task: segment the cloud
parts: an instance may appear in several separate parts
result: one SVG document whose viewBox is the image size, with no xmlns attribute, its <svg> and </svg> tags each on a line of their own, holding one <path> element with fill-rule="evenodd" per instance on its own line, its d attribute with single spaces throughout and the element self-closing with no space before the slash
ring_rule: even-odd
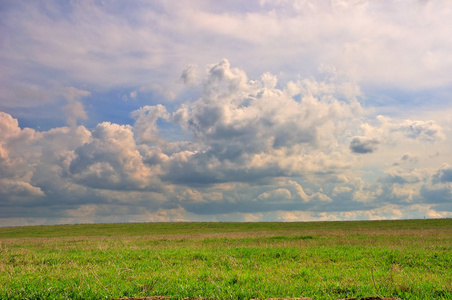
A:
<svg viewBox="0 0 452 300">
<path fill-rule="evenodd" d="M 394 131 L 398 131 L 402 133 L 407 137 L 414 139 L 420 139 L 426 141 L 433 141 L 444 138 L 441 126 L 436 122 L 431 120 L 429 121 L 418 121 L 406 120 L 402 122 L 398 128 L 393 128 Z"/>
<path fill-rule="evenodd" d="M 451 97 L 452 43 L 449 30 L 452 26 L 450 5 L 442 1 L 377 2 L 373 1 L 288 1 L 209 2 L 205 1 L 179 2 L 130 0 L 131 4 L 97 1 L 69 2 L 49 1 L 14 1 L 0 9 L 0 69 L 0 199 L 1 213 L 15 224 L 29 224 L 57 222 L 139 220 L 276 220 L 405 217 L 450 216 Z"/>
<path fill-rule="evenodd" d="M 268 200 L 275 201 L 282 201 L 293 198 L 289 190 L 284 188 L 280 188 L 267 192 L 265 192 L 261 194 L 257 197 L 257 200 L 261 200 L 264 201 Z"/>
<path fill-rule="evenodd" d="M 378 140 L 374 139 L 367 139 L 363 137 L 354 137 L 350 143 L 350 149 L 353 153 L 362 154 L 372 153 L 377 150 L 377 146 L 381 143 Z"/>
<path fill-rule="evenodd" d="M 408 154 L 414 148 L 429 150 L 424 145 L 438 145 L 446 139 L 444 125 L 439 122 L 430 120 L 410 120 L 408 119 L 402 120 L 381 115 L 377 115 L 375 119 L 370 118 L 360 124 L 355 136 L 351 139 L 349 148 L 353 153 L 362 154 L 374 153 L 377 151 L 383 153 L 390 149 L 399 149 L 395 155 L 402 157 L 396 164 L 402 164 L 419 162 L 420 158 L 412 154 Z M 394 161 L 395 157 L 390 159 Z M 429 146 L 430 150 L 434 149 Z"/>
<path fill-rule="evenodd" d="M 451 177 L 449 157 L 450 141 L 449 120 L 447 116 L 433 121 L 429 118 L 400 118 L 374 115 L 373 111 L 362 106 L 365 96 L 356 82 L 330 66 L 321 66 L 323 76 L 305 78 L 299 75 L 295 81 L 280 83 L 280 76 L 269 72 L 253 77 L 240 68 L 234 66 L 225 58 L 208 66 L 181 92 L 182 97 L 171 103 L 146 105 L 133 109 L 129 116 L 134 119 L 133 125 L 102 122 L 91 128 L 77 124 L 85 111 L 83 106 L 72 112 L 70 125 L 43 131 L 20 127 L 18 120 L 7 113 L 0 113 L 0 186 L 2 218 L 10 218 L 10 222 L 85 222 L 135 220 L 269 220 L 390 218 L 420 215 L 414 206 L 424 207 L 430 216 L 446 216 L 450 213 Z M 72 87 L 64 87 L 58 94 L 65 103 L 80 103 L 90 92 Z"/>
<path fill-rule="evenodd" d="M 146 216 L 147 218 L 147 222 L 186 222 L 187 220 L 186 215 L 186 211 L 181 207 L 177 207 L 179 208 L 169 209 L 161 209 L 155 212 L 148 212 Z"/>
<path fill-rule="evenodd" d="M 17 119 L 15 119 L 10 115 L 4 112 L 0 112 L 0 132 L 2 140 L 8 140 L 12 137 L 18 136 L 21 132 Z"/>
<path fill-rule="evenodd" d="M 404 121 L 392 120 L 391 118 L 384 116 L 380 115 L 376 117 L 379 123 L 380 122 L 378 131 L 380 135 L 390 138 L 393 140 L 404 138 L 402 139 L 410 139 L 425 142 L 433 142 L 441 140 L 445 138 L 442 126 L 438 122 L 431 120 L 423 121 L 425 120 L 402 120 Z"/>
<path fill-rule="evenodd" d="M 375 3 L 368 1 L 348 3 L 324 1 L 308 1 L 304 2 L 282 1 L 246 5 L 242 10 L 221 3 L 207 4 L 203 2 L 167 4 L 160 0 L 150 3 L 139 1 L 125 9 L 123 4 L 90 2 L 64 3 L 49 1 L 44 4 L 40 2 L 27 3 L 23 2 L 8 6 L 1 15 L 5 25 L 0 28 L 5 39 L 1 51 L 2 64 L 15 81 L 39 83 L 45 80 L 42 75 L 57 77 L 64 86 L 74 82 L 106 87 L 123 86 L 143 86 L 150 82 L 161 84 L 172 79 L 175 73 L 188 63 L 203 65 L 219 59 L 218 55 L 230 58 L 254 74 L 282 71 L 290 77 L 313 74 L 319 64 L 334 65 L 349 72 L 362 83 L 414 88 L 445 86 L 450 83 L 449 73 L 452 62 L 450 55 L 452 46 L 447 28 L 451 25 L 449 7 L 440 1 L 397 3 Z M 414 23 L 408 20 L 422 20 Z"/>
<path fill-rule="evenodd" d="M 180 79 L 186 86 L 192 86 L 198 83 L 198 79 L 199 75 L 198 73 L 198 69 L 197 65 L 191 64 L 190 64 L 183 70 L 181 74 Z"/>
<path fill-rule="evenodd" d="M 243 180 L 247 181 L 265 177 L 289 175 L 295 171 L 291 167 L 291 162 L 303 160 L 303 153 L 305 149 L 327 150 L 327 146 L 335 141 L 333 124 L 339 121 L 346 122 L 357 117 L 359 113 L 359 106 L 354 96 L 348 99 L 338 100 L 335 96 L 338 89 L 330 88 L 337 83 L 308 81 L 291 82 L 285 89 L 276 89 L 277 77 L 268 73 L 264 74 L 261 81 L 249 80 L 245 72 L 237 68 L 231 68 L 229 61 L 223 59 L 220 63 L 211 66 L 203 83 L 202 97 L 194 102 L 183 105 L 173 114 L 173 121 L 192 134 L 194 141 L 200 145 L 201 149 L 183 156 L 175 156 L 171 159 L 167 179 L 180 183 L 194 181 L 207 183 Z M 284 155 L 287 162 L 281 160 Z"/>
<path fill-rule="evenodd" d="M 387 176 L 388 174 L 387 180 L 388 180 L 393 183 L 404 184 L 417 183 L 423 181 L 425 178 L 426 174 L 428 174 L 428 170 L 422 169 L 413 169 L 409 168 L 409 169 L 395 166 L 391 168 L 386 171 Z"/>
<path fill-rule="evenodd" d="M 436 210 L 430 205 L 421 205 L 417 204 L 406 206 L 402 206 L 391 204 L 385 204 L 378 208 L 367 210 L 359 210 L 343 212 L 316 212 L 296 211 L 296 210 L 288 212 L 284 211 L 280 211 L 275 213 L 278 220 L 287 222 L 288 221 L 318 221 L 316 220 L 327 221 L 352 220 L 370 220 L 393 219 L 419 219 L 427 217 L 430 218 L 444 218 L 452 216 L 452 213 L 447 211 L 440 211 Z M 261 219 L 270 218 L 264 215 Z"/>
<path fill-rule="evenodd" d="M 174 100 L 175 96 L 174 92 L 160 85 L 156 84 L 151 84 L 147 85 L 144 85 L 135 90 L 131 91 L 129 94 L 129 98 L 135 99 L 139 96 L 138 95 L 144 94 L 148 96 L 151 95 L 156 98 L 159 98 L 167 101 Z M 128 98 L 126 95 L 122 98 L 126 99 Z"/>
<path fill-rule="evenodd" d="M 12 118 L 9 114 L 0 112 L 0 194 L 5 203 L 9 203 L 22 200 L 29 200 L 37 197 L 38 198 L 44 195 L 41 189 L 31 183 L 31 178 L 34 166 L 40 154 L 35 152 L 38 147 L 36 144 L 38 135 L 34 130 L 28 129 L 23 130 L 19 128 L 17 119 Z"/>
<path fill-rule="evenodd" d="M 433 179 L 432 179 L 434 183 L 447 183 L 452 182 L 452 166 L 446 163 L 433 175 Z"/>
<path fill-rule="evenodd" d="M 87 143 L 76 148 L 74 152 L 74 156 L 69 165 L 68 175 L 76 182 L 80 184 L 95 188 L 119 190 L 123 189 L 127 190 L 156 188 L 156 182 L 151 181 L 155 171 L 145 165 L 139 152 L 136 148 L 136 144 L 133 136 L 132 127 L 127 125 L 118 125 L 105 122 L 100 124 L 93 130 L 91 140 Z"/>
<path fill-rule="evenodd" d="M 434 204 L 434 207 L 441 210 L 448 211 L 452 210 L 452 185 L 449 181 L 445 183 L 435 183 L 431 185 L 426 184 L 422 186 L 419 193 L 422 198 L 423 202 L 431 204 Z"/>
<path fill-rule="evenodd" d="M 43 191 L 38 187 L 32 186 L 30 183 L 18 180 L 11 180 L 3 178 L 4 179 L 0 179 L 0 194 L 3 199 L 7 198 L 13 201 L 16 199 L 34 199 L 38 198 L 38 199 L 44 195 Z"/>
<path fill-rule="evenodd" d="M 163 105 L 157 105 L 155 106 L 144 106 L 139 109 L 132 112 L 131 115 L 136 120 L 133 129 L 137 136 L 137 140 L 141 143 L 153 143 L 158 142 L 161 140 L 158 133 L 157 120 L 162 119 L 167 121 L 170 119 L 170 115 L 166 109 Z"/>
<path fill-rule="evenodd" d="M 66 105 L 63 109 L 67 119 L 67 124 L 70 126 L 75 126 L 78 119 L 84 120 L 88 118 L 87 114 L 82 103 L 80 102 L 80 98 L 85 97 L 90 95 L 90 92 L 83 90 L 81 90 L 71 87 L 65 89 L 63 94 L 67 101 Z"/>
<path fill-rule="evenodd" d="M 394 166 L 406 164 L 415 164 L 419 162 L 419 158 L 416 156 L 411 155 L 413 154 L 407 153 L 403 155 L 398 161 L 394 162 Z"/>
</svg>

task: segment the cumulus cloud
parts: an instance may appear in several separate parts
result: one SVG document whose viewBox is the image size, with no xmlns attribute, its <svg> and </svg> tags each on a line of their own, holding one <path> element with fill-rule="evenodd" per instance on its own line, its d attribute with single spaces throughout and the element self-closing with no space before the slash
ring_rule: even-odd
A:
<svg viewBox="0 0 452 300">
<path fill-rule="evenodd" d="M 335 83 L 330 82 L 318 83 L 311 80 L 307 81 L 292 82 L 284 89 L 276 89 L 277 77 L 266 72 L 262 77 L 262 81 L 250 80 L 242 70 L 231 67 L 229 61 L 224 60 L 209 68 L 203 84 L 202 98 L 182 106 L 173 115 L 173 121 L 193 134 L 194 141 L 202 145 L 201 151 L 188 154 L 190 159 L 179 160 L 175 156 L 171 161 L 171 175 L 176 182 L 187 182 L 196 177 L 198 182 L 205 176 L 208 183 L 236 180 L 254 180 L 259 177 L 287 175 L 293 172 L 290 168 L 290 160 L 298 161 L 303 160 L 303 154 L 306 149 L 317 149 L 326 150 L 327 145 L 335 142 L 335 130 L 332 125 L 340 120 L 345 122 L 356 117 L 359 105 L 354 98 L 339 100 L 335 97 L 336 89 L 327 89 Z M 287 164 L 275 158 L 286 154 Z M 186 165 L 183 169 L 175 173 L 175 168 Z"/>
<path fill-rule="evenodd" d="M 257 200 L 261 200 L 266 201 L 266 200 L 275 201 L 283 201 L 288 199 L 292 199 L 293 197 L 288 189 L 283 188 L 279 188 L 268 192 L 265 192 L 261 194 L 257 197 Z"/>
<path fill-rule="evenodd" d="M 188 221 L 186 216 L 187 212 L 181 207 L 177 207 L 179 208 L 169 209 L 161 209 L 155 212 L 149 212 L 146 214 L 147 222 L 184 222 Z"/>
<path fill-rule="evenodd" d="M 68 88 L 64 89 L 63 96 L 66 98 L 67 102 L 66 106 L 63 109 L 67 119 L 67 124 L 70 126 L 75 126 L 78 119 L 84 120 L 88 117 L 83 105 L 80 101 L 80 98 L 85 97 L 90 95 L 90 92 L 84 90 L 80 90 L 73 87 Z"/>
<path fill-rule="evenodd" d="M 183 70 L 181 74 L 180 79 L 186 86 L 193 86 L 198 83 L 198 81 L 199 73 L 197 65 L 191 64 L 190 64 Z"/>
<path fill-rule="evenodd" d="M 426 152 L 435 148 L 430 147 L 433 145 L 438 145 L 446 139 L 444 128 L 439 122 L 430 120 L 415 120 L 391 118 L 383 115 L 378 115 L 374 120 L 370 119 L 366 122 L 360 123 L 357 132 L 358 134 L 351 139 L 349 147 L 353 153 L 362 154 L 368 154 L 378 152 L 384 153 L 390 149 L 400 149 L 396 152 L 392 152 L 398 157 L 390 158 L 395 164 L 419 163 L 421 159 L 411 152 L 414 147 L 418 150 L 425 149 Z M 430 144 L 429 148 L 425 147 Z"/>
<path fill-rule="evenodd" d="M 352 152 L 360 154 L 372 153 L 372 152 L 376 151 L 379 141 L 375 139 L 367 139 L 363 137 L 354 137 L 350 143 L 350 148 Z"/>
<path fill-rule="evenodd" d="M 432 142 L 439 141 L 445 138 L 442 126 L 438 122 L 431 120 L 423 121 L 425 120 L 406 120 L 400 121 L 394 120 L 388 117 L 380 115 L 376 117 L 380 123 L 376 131 L 374 129 L 373 131 L 389 139 L 394 140 L 402 138 L 405 139 L 410 139 L 425 142 Z M 370 132 L 373 130 L 369 128 L 368 131 Z"/>
<path fill-rule="evenodd" d="M 434 174 L 433 178 L 433 182 L 436 183 L 447 183 L 452 182 L 452 166 L 446 163 Z"/>
<path fill-rule="evenodd" d="M 33 173 L 34 166 L 39 158 L 39 146 L 36 145 L 38 137 L 36 131 L 29 129 L 20 129 L 17 119 L 12 118 L 9 114 L 0 112 L 0 193 L 1 197 L 5 203 L 17 201 L 23 199 L 33 199 L 33 197 L 40 197 L 44 195 L 41 189 L 31 183 L 31 177 Z"/>
<path fill-rule="evenodd" d="M 12 138 L 19 136 L 21 133 L 21 129 L 19 128 L 19 124 L 17 119 L 15 119 L 10 115 L 4 112 L 0 112 L 0 132 L 2 140 L 3 141 L 7 141 L 11 139 Z"/>
<path fill-rule="evenodd" d="M 232 66 L 228 59 L 208 66 L 204 74 L 199 72 L 195 80 L 191 80 L 190 68 L 186 69 L 186 101 L 167 104 L 144 105 L 129 114 L 135 120 L 133 125 L 122 125 L 110 122 L 101 122 L 92 129 L 75 124 L 83 117 L 84 108 L 73 111 L 71 125 L 42 131 L 19 127 L 18 120 L 6 113 L 0 113 L 0 194 L 4 217 L 10 215 L 17 219 L 33 215 L 36 220 L 45 215 L 59 222 L 81 220 L 89 222 L 112 220 L 218 220 L 279 220 L 404 217 L 418 214 L 407 208 L 416 205 L 425 205 L 429 215 L 449 215 L 452 179 L 449 158 L 445 154 L 450 147 L 447 119 L 432 121 L 374 116 L 361 106 L 362 91 L 355 83 L 332 67 L 322 66 L 324 75 L 318 78 L 310 77 L 279 84 L 279 77 L 270 72 L 252 78 L 244 70 Z M 65 88 L 67 102 L 80 103 L 81 98 L 89 96 L 89 92 L 73 88 Z M 431 156 L 430 145 L 435 145 L 436 157 Z M 167 135 L 169 127 L 178 133 L 174 136 Z M 41 210 L 31 211 L 31 204 L 39 206 Z M 58 211 L 65 215 L 57 218 Z"/>
<path fill-rule="evenodd" d="M 4 199 L 7 198 L 14 201 L 16 199 L 38 199 L 44 195 L 43 191 L 38 187 L 36 187 L 27 182 L 19 180 L 0 179 L 0 194 Z"/>
<path fill-rule="evenodd" d="M 91 140 L 87 143 L 75 149 L 73 158 L 69 165 L 68 176 L 80 184 L 96 188 L 118 190 L 141 189 L 146 189 L 152 186 L 151 179 L 155 171 L 144 165 L 143 160 L 139 152 L 136 148 L 136 144 L 133 136 L 132 127 L 127 125 L 118 125 L 105 122 L 100 124 L 93 130 Z"/>
<path fill-rule="evenodd" d="M 136 134 L 137 140 L 141 143 L 155 143 L 161 140 L 159 136 L 157 122 L 158 119 L 162 119 L 167 121 L 170 119 L 170 115 L 166 109 L 163 105 L 157 105 L 155 106 L 144 106 L 139 109 L 132 112 L 131 115 L 136 120 L 133 129 Z"/>
<path fill-rule="evenodd" d="M 331 202 L 332 200 L 330 197 L 323 192 L 322 188 L 318 189 L 320 190 L 309 195 L 305 192 L 301 185 L 295 181 L 291 180 L 288 180 L 287 182 L 289 186 L 293 189 L 295 189 L 295 193 L 298 199 L 302 200 L 304 202 L 310 202 L 308 201 L 317 202 Z"/>
<path fill-rule="evenodd" d="M 429 121 L 418 121 L 406 120 L 400 124 L 399 127 L 394 127 L 393 130 L 398 131 L 402 133 L 406 136 L 413 139 L 420 139 L 426 141 L 434 141 L 439 139 L 443 139 L 444 137 L 441 126 L 436 122 L 431 120 Z"/>
</svg>

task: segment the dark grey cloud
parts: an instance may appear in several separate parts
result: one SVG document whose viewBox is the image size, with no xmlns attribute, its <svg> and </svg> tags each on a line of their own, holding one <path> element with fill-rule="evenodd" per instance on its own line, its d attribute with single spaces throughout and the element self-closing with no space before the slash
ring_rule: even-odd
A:
<svg viewBox="0 0 452 300">
<path fill-rule="evenodd" d="M 435 173 L 432 179 L 433 183 L 447 183 L 452 182 L 452 166 L 445 164 Z"/>
<path fill-rule="evenodd" d="M 354 137 L 350 143 L 350 149 L 353 153 L 362 154 L 372 153 L 377 150 L 377 146 L 381 143 L 376 139 L 370 139 L 363 137 Z"/>
<path fill-rule="evenodd" d="M 451 209 L 452 207 L 452 191 L 450 186 L 423 186 L 420 190 L 420 196 L 421 196 L 424 203 L 439 204 L 448 204 Z"/>
<path fill-rule="evenodd" d="M 452 168 L 448 168 L 450 169 L 446 169 L 442 170 L 442 174 L 440 178 L 440 181 L 443 182 L 452 182 Z"/>
</svg>

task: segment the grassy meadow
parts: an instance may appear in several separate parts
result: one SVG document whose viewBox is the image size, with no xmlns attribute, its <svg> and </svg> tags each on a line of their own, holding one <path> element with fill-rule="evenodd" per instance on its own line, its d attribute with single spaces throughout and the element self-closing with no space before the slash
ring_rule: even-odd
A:
<svg viewBox="0 0 452 300">
<path fill-rule="evenodd" d="M 289 223 L 142 223 L 14 227 L 0 228 L 0 299 L 114 299 L 160 295 L 175 299 L 198 297 L 214 299 L 260 299 L 290 297 L 310 297 L 314 299 L 334 299 L 352 297 L 379 296 L 407 299 L 452 299 L 452 219 L 426 220 L 323 222 Z"/>
</svg>

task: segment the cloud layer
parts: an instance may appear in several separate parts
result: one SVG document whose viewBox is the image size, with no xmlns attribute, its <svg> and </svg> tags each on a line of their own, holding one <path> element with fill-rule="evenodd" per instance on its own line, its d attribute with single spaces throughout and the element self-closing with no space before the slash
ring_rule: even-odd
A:
<svg viewBox="0 0 452 300">
<path fill-rule="evenodd" d="M 452 217 L 451 103 L 452 95 L 452 41 L 449 30 L 452 26 L 452 6 L 442 1 L 375 2 L 371 1 L 280 1 L 178 2 L 133 0 L 101 2 L 18 1 L 2 4 L 0 31 L 0 159 L 0 225 L 42 224 L 84 222 L 215 220 L 225 221 L 369 219 L 392 218 Z"/>
<path fill-rule="evenodd" d="M 242 220 L 295 219 L 297 215 L 310 219 L 382 217 L 380 211 L 386 207 L 386 217 L 420 216 L 423 210 L 439 216 L 450 216 L 452 185 L 450 164 L 433 164 L 447 158 L 448 139 L 437 120 L 396 120 L 381 116 L 373 120 L 374 125 L 362 121 L 366 114 L 360 103 L 360 93 L 344 93 L 344 86 L 353 85 L 329 78 L 326 82 L 299 78 L 277 89 L 277 76 L 265 72 L 260 79 L 249 79 L 243 70 L 231 66 L 229 61 L 225 59 L 208 67 L 200 85 L 200 95 L 198 99 L 175 106 L 171 112 L 165 105 L 145 106 L 130 113 L 135 122 L 132 126 L 103 122 L 91 129 L 81 126 L 62 127 L 40 132 L 29 128 L 21 129 L 16 119 L 3 112 L 0 117 L 2 147 L 0 153 L 2 209 L 2 219 L 12 223 L 25 219 L 36 220 L 35 212 L 29 207 L 38 207 L 48 219 L 50 210 L 59 212 L 55 222 L 92 221 L 108 221 L 111 214 L 120 219 L 149 220 L 171 219 L 157 216 L 175 213 L 174 219 Z M 159 133 L 166 126 L 177 126 L 183 134 L 182 139 L 172 142 Z M 417 145 L 420 150 L 409 154 L 403 152 L 406 145 Z M 440 152 L 433 158 L 432 147 Z"/>
</svg>

